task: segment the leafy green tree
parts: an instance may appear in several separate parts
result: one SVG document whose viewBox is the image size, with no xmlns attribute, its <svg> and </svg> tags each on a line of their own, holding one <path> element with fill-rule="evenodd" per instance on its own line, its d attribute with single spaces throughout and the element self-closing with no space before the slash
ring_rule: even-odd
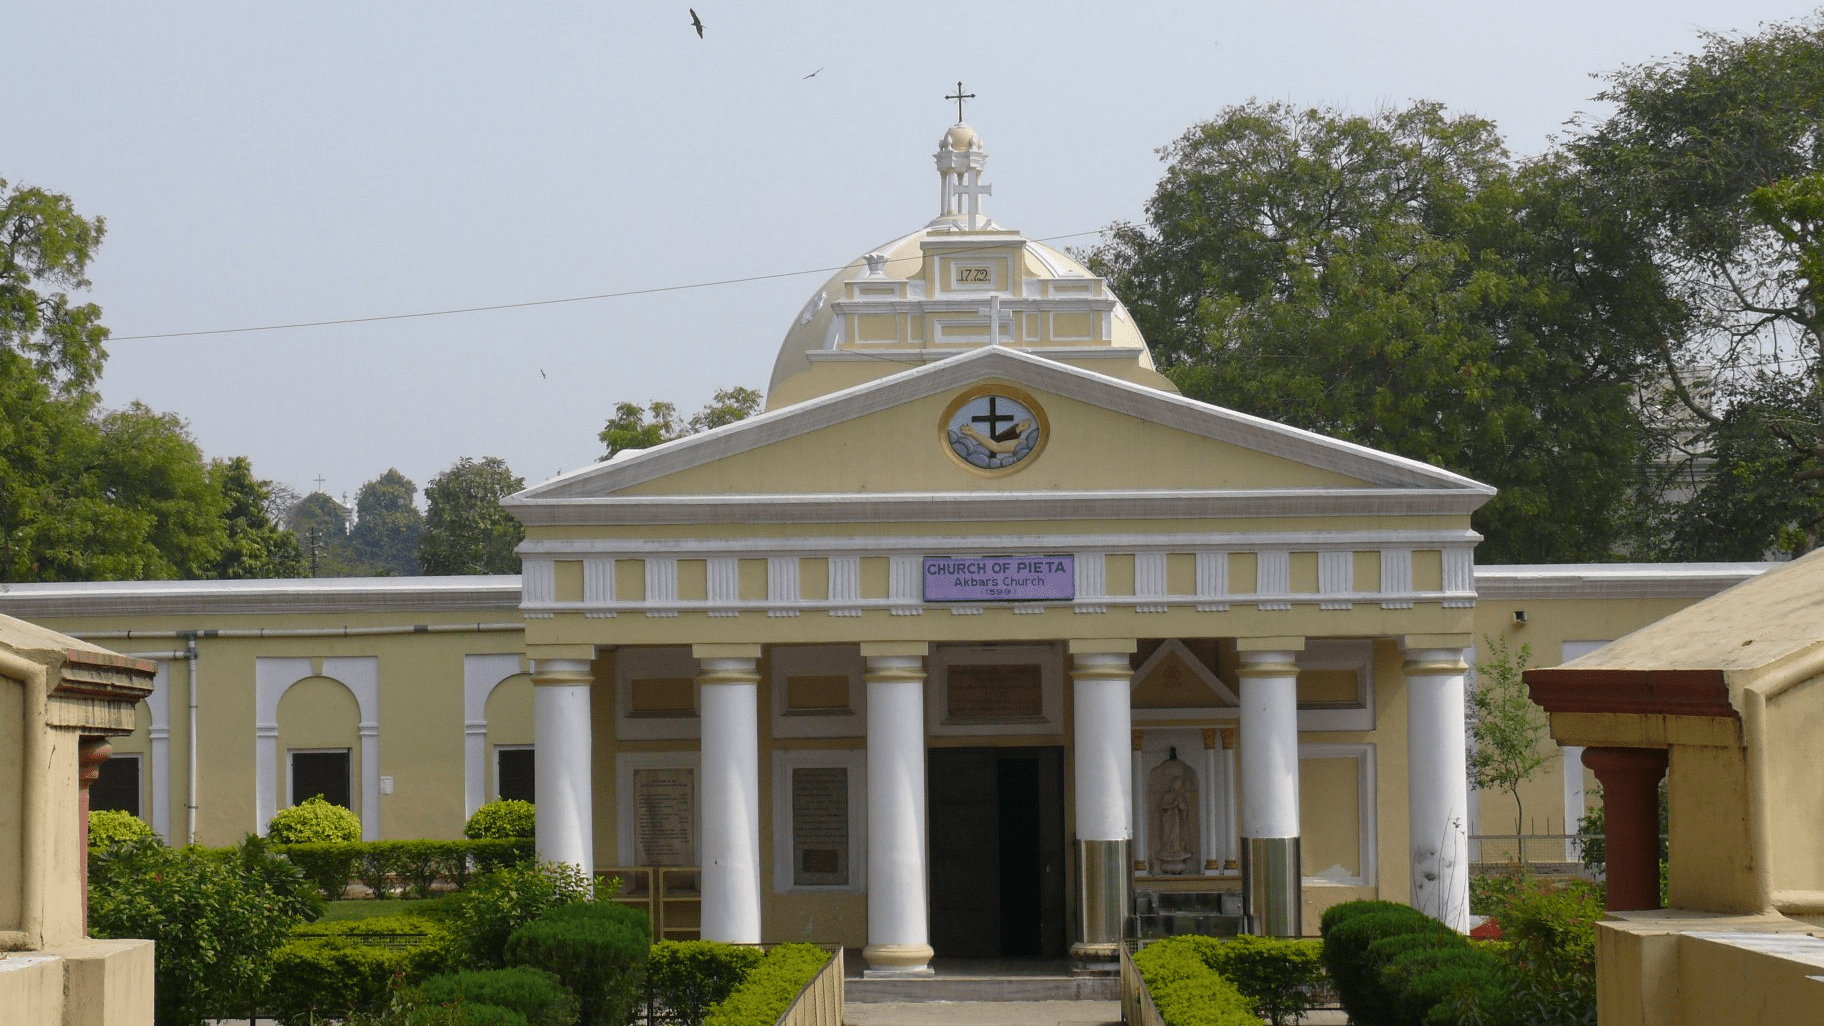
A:
<svg viewBox="0 0 1824 1026">
<path fill-rule="evenodd" d="M 305 576 L 305 563 L 296 535 L 274 523 L 267 513 L 272 482 L 256 479 L 247 456 L 212 462 L 209 477 L 222 493 L 227 504 L 225 512 L 226 541 L 209 576 L 218 579 L 295 578 Z"/>
<path fill-rule="evenodd" d="M 737 386 L 715 391 L 711 402 L 687 420 L 681 420 L 674 404 L 656 400 L 644 407 L 628 402 L 616 403 L 614 416 L 608 420 L 598 438 L 606 447 L 605 460 L 624 450 L 650 448 L 667 441 L 713 429 L 745 419 L 760 410 L 764 398 L 757 390 Z"/>
<path fill-rule="evenodd" d="M 1824 14 L 1805 21 L 1768 26 L 1753 36 L 1704 35 L 1702 51 L 1624 68 L 1610 76 L 1601 98 L 1615 105 L 1615 114 L 1576 137 L 1569 145 L 1586 180 L 1628 210 L 1630 219 L 1647 237 L 1682 314 L 1661 339 L 1661 373 L 1683 424 L 1676 450 L 1700 484 L 1699 498 L 1672 520 L 1674 555 L 1704 559 L 1784 549 L 1797 554 L 1816 545 L 1824 494 L 1824 360 L 1824 309 L 1819 304 L 1824 255 L 1824 152 L 1817 127 L 1824 122 Z M 1783 518 L 1737 498 L 1781 480 L 1790 497 L 1779 502 Z"/>
<path fill-rule="evenodd" d="M 512 473 L 505 461 L 495 456 L 479 460 L 463 457 L 453 466 L 431 480 L 425 489 L 427 508 L 417 556 L 423 573 L 437 575 L 474 574 L 510 574 L 519 572 L 520 563 L 514 549 L 524 537 L 524 526 L 499 504 L 503 498 L 526 487 L 522 478 Z"/>
<path fill-rule="evenodd" d="M 60 396 L 81 393 L 90 388 L 99 375 L 106 355 L 103 344 L 109 332 L 100 324 L 101 309 L 94 304 L 73 305 L 66 290 L 88 289 L 87 266 L 106 231 L 104 219 L 79 216 L 70 198 L 35 187 L 13 187 L 0 178 L 0 349 L 23 361 Z"/>
<path fill-rule="evenodd" d="M 1514 163 L 1491 123 L 1424 102 L 1363 117 L 1255 101 L 1194 127 L 1166 150 L 1167 171 L 1148 205 L 1147 225 L 1117 225 L 1086 259 L 1127 302 L 1165 372 L 1187 395 L 1443 466 L 1495 485 L 1501 492 L 1475 515 L 1489 562 L 1607 559 L 1628 537 L 1647 439 L 1636 396 L 1669 310 L 1647 253 L 1606 198 L 1587 188 L 1560 159 Z"/>
<path fill-rule="evenodd" d="M 294 504 L 286 521 L 287 528 L 298 538 L 307 574 L 312 577 L 350 576 L 356 573 L 349 544 L 348 509 L 325 493 L 318 491 L 305 496 Z"/>
<path fill-rule="evenodd" d="M 1545 763 L 1548 726 L 1543 710 L 1532 701 L 1522 678 L 1530 657 L 1530 646 L 1524 645 L 1515 653 L 1504 639 L 1484 639 L 1489 649 L 1488 660 L 1478 662 L 1476 687 L 1470 698 L 1469 734 L 1472 744 L 1467 761 L 1473 785 L 1480 789 L 1496 789 L 1509 793 L 1516 805 L 1516 834 L 1525 834 L 1521 787 Z M 1524 843 L 1520 845 L 1520 861 L 1525 862 Z"/>
<path fill-rule="evenodd" d="M 368 574 L 409 576 L 419 574 L 417 555 L 419 538 L 423 528 L 423 516 L 415 506 L 416 484 L 395 469 L 390 470 L 362 486 L 356 501 L 356 520 L 349 534 L 352 557 Z"/>
</svg>

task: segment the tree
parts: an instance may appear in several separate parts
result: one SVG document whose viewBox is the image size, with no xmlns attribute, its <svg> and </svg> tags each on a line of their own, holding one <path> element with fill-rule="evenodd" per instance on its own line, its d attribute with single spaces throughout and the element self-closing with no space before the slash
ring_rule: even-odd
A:
<svg viewBox="0 0 1824 1026">
<path fill-rule="evenodd" d="M 1603 560 L 1626 542 L 1640 488 L 1646 437 L 1636 386 L 1650 366 L 1662 324 L 1671 314 L 1647 253 L 1613 205 L 1578 179 L 1562 159 L 1512 162 L 1492 124 L 1423 102 L 1366 116 L 1251 102 L 1194 127 L 1163 152 L 1169 168 L 1148 205 L 1147 225 L 1116 225 L 1086 260 L 1126 300 L 1164 370 L 1185 394 L 1455 470 L 1499 487 L 1500 493 L 1475 514 L 1490 562 Z"/>
<path fill-rule="evenodd" d="M 1649 241 L 1682 313 L 1661 340 L 1660 362 L 1671 404 L 1683 419 L 1672 454 L 1699 483 L 1699 499 L 1672 519 L 1673 554 L 1702 560 L 1783 549 L 1796 554 L 1817 545 L 1824 509 L 1824 308 L 1820 304 L 1824 258 L 1824 151 L 1817 126 L 1824 122 L 1824 14 L 1808 21 L 1772 25 L 1753 37 L 1705 34 L 1701 52 L 1624 68 L 1610 76 L 1601 98 L 1615 105 L 1615 114 L 1572 140 L 1571 150 L 1592 186 L 1616 198 Z M 1776 518 L 1765 507 L 1738 502 L 1745 476 L 1788 493 Z"/>
<path fill-rule="evenodd" d="M 430 481 L 425 490 L 427 509 L 419 542 L 419 564 L 426 575 L 519 573 L 520 565 L 515 549 L 524 536 L 524 526 L 500 505 L 501 499 L 526 487 L 522 478 L 513 474 L 503 459 L 489 456 L 478 461 L 465 457 Z"/>
<path fill-rule="evenodd" d="M 248 457 L 238 456 L 224 461 L 214 461 L 210 467 L 210 479 L 222 493 L 226 503 L 225 514 L 226 540 L 208 576 L 219 579 L 293 578 L 305 576 L 305 565 L 297 536 L 276 524 L 267 513 L 273 482 L 256 479 Z"/>
<path fill-rule="evenodd" d="M 106 231 L 104 219 L 80 217 L 69 197 L 32 187 L 9 188 L 6 180 L 0 178 L 0 349 L 26 361 L 39 377 L 52 384 L 54 393 L 67 396 L 87 391 L 98 377 L 105 355 L 106 328 L 100 324 L 101 309 L 93 304 L 72 305 L 66 290 L 88 289 L 87 266 Z"/>
<path fill-rule="evenodd" d="M 285 524 L 299 540 L 307 574 L 312 577 L 350 576 L 358 572 L 353 565 L 348 538 L 349 510 L 325 493 L 318 491 L 305 496 L 294 505 Z"/>
<path fill-rule="evenodd" d="M 395 469 L 391 469 L 362 486 L 356 501 L 356 520 L 348 535 L 352 557 L 365 573 L 375 575 L 418 575 L 417 559 L 418 542 L 423 526 L 423 516 L 415 506 L 416 484 Z"/>
<path fill-rule="evenodd" d="M 1520 788 L 1544 763 L 1548 724 L 1542 709 L 1532 702 L 1522 676 L 1530 658 L 1530 646 L 1524 645 L 1515 654 L 1504 639 L 1485 639 L 1491 657 L 1477 664 L 1477 683 L 1470 700 L 1471 720 L 1468 730 L 1472 743 L 1467 762 L 1473 784 L 1480 789 L 1498 789 L 1511 795 L 1516 805 L 1516 835 L 1525 834 L 1524 808 Z M 1525 862 L 1524 843 L 1520 842 L 1520 859 Z"/>
<path fill-rule="evenodd" d="M 628 402 L 617 402 L 614 416 L 608 420 L 598 438 L 607 448 L 604 460 L 624 450 L 650 448 L 664 442 L 724 426 L 745 419 L 759 411 L 764 398 L 757 390 L 736 386 L 715 391 L 711 402 L 687 421 L 680 421 L 675 404 L 656 400 L 644 407 Z"/>
</svg>

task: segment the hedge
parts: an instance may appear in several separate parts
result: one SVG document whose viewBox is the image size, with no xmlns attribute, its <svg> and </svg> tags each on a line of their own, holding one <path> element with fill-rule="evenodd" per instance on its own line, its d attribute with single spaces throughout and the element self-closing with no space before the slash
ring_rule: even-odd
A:
<svg viewBox="0 0 1824 1026">
<path fill-rule="evenodd" d="M 661 941 L 651 945 L 647 971 L 648 991 L 652 1000 L 663 1009 L 662 1017 L 683 1026 L 702 1026 L 709 1008 L 726 1000 L 740 986 L 764 956 L 758 948 L 711 941 L 689 941 Z"/>
<path fill-rule="evenodd" d="M 480 805 L 465 825 L 464 836 L 471 839 L 501 839 L 530 838 L 535 836 L 536 809 L 533 803 L 511 799 L 501 799 Z"/>
<path fill-rule="evenodd" d="M 1252 1004 L 1235 985 L 1207 964 L 1202 951 L 1210 945 L 1222 943 L 1211 938 L 1191 936 L 1179 936 L 1152 943 L 1135 954 L 1133 960 L 1162 1019 L 1169 1026 L 1257 1026 L 1260 1020 L 1254 1015 Z"/>
<path fill-rule="evenodd" d="M 88 826 L 88 847 L 106 849 L 118 843 L 137 839 L 155 837 L 155 832 L 151 826 L 132 814 L 121 810 L 94 810 L 89 813 Z"/>
<path fill-rule="evenodd" d="M 1326 916 L 1324 924 L 1324 958 L 1350 1020 L 1360 1026 L 1454 1026 L 1465 1021 L 1488 1022 L 1501 1005 L 1488 999 L 1507 987 L 1504 963 L 1488 946 L 1473 944 L 1463 935 L 1409 907 L 1389 902 L 1364 902 L 1336 917 Z"/>
<path fill-rule="evenodd" d="M 319 794 L 295 806 L 281 810 L 269 821 L 266 836 L 274 843 L 291 843 L 359 841 L 361 837 L 360 819 L 349 809 L 328 802 Z"/>
<path fill-rule="evenodd" d="M 425 1003 L 440 1005 L 462 1004 L 466 1012 L 478 1005 L 498 1006 L 510 1009 L 524 1017 L 529 1026 L 572 1026 L 578 1021 L 579 1005 L 576 996 L 563 986 L 555 974 L 539 969 L 521 966 L 505 969 L 457 972 L 433 977 L 420 986 L 419 993 Z"/>
<path fill-rule="evenodd" d="M 790 1007 L 798 995 L 829 961 L 829 954 L 812 944 L 792 943 L 776 946 L 757 962 L 744 981 L 722 1002 L 713 1006 L 704 1018 L 705 1026 L 773 1026 Z"/>
<path fill-rule="evenodd" d="M 580 999 L 582 1026 L 623 1026 L 630 1021 L 645 994 L 645 975 L 652 926 L 643 912 L 611 902 L 584 901 L 558 905 L 513 932 L 505 945 L 504 958 L 508 966 L 525 965 L 551 970 Z"/>
<path fill-rule="evenodd" d="M 343 897 L 351 879 L 359 879 L 381 898 L 391 893 L 394 879 L 407 887 L 414 896 L 428 897 L 435 882 L 445 878 L 460 890 L 475 875 L 534 859 L 533 841 L 528 838 L 511 839 L 370 841 L 275 844 L 272 849 L 292 861 L 333 901 Z"/>
<path fill-rule="evenodd" d="M 1315 1003 L 1315 989 L 1323 983 L 1322 942 L 1314 940 L 1269 938 L 1244 935 L 1199 946 L 1199 953 L 1207 965 L 1235 985 L 1251 1003 L 1257 1016 L 1274 1026 L 1295 1022 Z"/>
</svg>

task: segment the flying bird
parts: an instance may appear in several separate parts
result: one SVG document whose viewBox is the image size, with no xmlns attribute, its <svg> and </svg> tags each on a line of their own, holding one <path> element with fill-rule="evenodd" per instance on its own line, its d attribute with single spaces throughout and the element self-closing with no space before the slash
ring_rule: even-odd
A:
<svg viewBox="0 0 1824 1026">
<path fill-rule="evenodd" d="M 805 79 L 809 79 L 814 77 L 821 72 L 824 68 L 820 67 L 820 68 L 805 76 L 804 77 Z"/>
<path fill-rule="evenodd" d="M 696 32 L 700 39 L 704 37 L 704 26 L 702 21 L 693 8 L 689 8 L 689 12 L 691 16 L 691 22 Z"/>
<path fill-rule="evenodd" d="M 541 378 L 548 378 L 545 371 L 541 368 L 540 370 Z"/>
</svg>

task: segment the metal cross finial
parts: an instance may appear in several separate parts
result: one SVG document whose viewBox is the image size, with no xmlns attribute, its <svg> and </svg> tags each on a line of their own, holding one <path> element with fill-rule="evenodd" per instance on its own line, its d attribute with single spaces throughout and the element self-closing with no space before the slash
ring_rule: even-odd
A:
<svg viewBox="0 0 1824 1026">
<path fill-rule="evenodd" d="M 318 491 L 321 491 L 325 480 L 320 474 L 315 480 Z"/>
<path fill-rule="evenodd" d="M 967 99 L 975 98 L 976 94 L 963 92 L 963 84 L 959 81 L 956 87 L 956 93 L 952 95 L 947 95 L 945 99 L 953 99 L 957 101 L 958 105 L 958 124 L 963 123 L 963 102 Z"/>
</svg>

